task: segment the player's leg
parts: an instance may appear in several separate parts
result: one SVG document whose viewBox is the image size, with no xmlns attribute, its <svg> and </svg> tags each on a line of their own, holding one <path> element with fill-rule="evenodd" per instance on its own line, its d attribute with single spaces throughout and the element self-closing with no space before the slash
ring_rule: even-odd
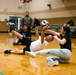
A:
<svg viewBox="0 0 76 75">
<path fill-rule="evenodd" d="M 7 54 L 23 54 L 23 50 L 5 50 L 4 53 Z"/>
<path fill-rule="evenodd" d="M 22 35 L 16 31 L 12 30 L 12 33 L 17 37 L 20 39 L 22 39 L 23 35 Z"/>
<path fill-rule="evenodd" d="M 59 63 L 60 58 L 56 56 L 50 56 L 46 58 L 47 64 L 49 66 L 57 66 Z"/>
<path fill-rule="evenodd" d="M 70 60 L 71 54 L 71 52 L 67 49 L 44 49 L 46 50 L 42 50 L 35 52 L 26 52 L 32 56 L 35 56 L 39 54 L 50 54 L 60 57 L 60 58 Z"/>
</svg>

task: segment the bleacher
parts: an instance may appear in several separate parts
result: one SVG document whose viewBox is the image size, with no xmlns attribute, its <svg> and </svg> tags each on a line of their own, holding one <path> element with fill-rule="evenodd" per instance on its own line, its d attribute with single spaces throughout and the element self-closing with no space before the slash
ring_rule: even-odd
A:
<svg viewBox="0 0 76 75">
<path fill-rule="evenodd" d="M 70 26 L 71 32 L 71 34 L 70 34 L 72 38 L 76 38 L 76 26 Z"/>
<path fill-rule="evenodd" d="M 53 24 L 55 25 L 49 25 L 49 29 L 59 32 L 60 28 L 64 25 L 57 25 Z M 70 34 L 72 38 L 76 38 L 76 25 L 74 26 L 70 26 L 71 32 Z M 39 26 L 39 33 L 41 33 L 42 29 L 43 28 Z M 35 29 L 33 29 L 32 28 L 31 33 L 35 34 Z"/>
</svg>

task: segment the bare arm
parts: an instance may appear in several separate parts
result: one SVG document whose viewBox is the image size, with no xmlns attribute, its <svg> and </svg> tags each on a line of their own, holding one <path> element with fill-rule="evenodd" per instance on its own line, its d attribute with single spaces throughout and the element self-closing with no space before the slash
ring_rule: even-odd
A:
<svg viewBox="0 0 76 75">
<path fill-rule="evenodd" d="M 41 34 L 41 43 L 45 42 L 44 41 L 45 33 L 46 29 L 47 31 L 48 25 L 47 25 L 43 27 Z"/>
<path fill-rule="evenodd" d="M 66 43 L 66 39 L 65 38 L 61 39 L 56 36 L 53 37 L 59 42 L 59 44 L 65 45 L 64 44 Z"/>
<path fill-rule="evenodd" d="M 38 27 L 36 27 L 35 30 L 36 34 L 36 38 L 39 39 L 39 35 L 40 36 L 38 32 Z"/>
<path fill-rule="evenodd" d="M 42 30 L 41 37 L 41 43 L 43 43 L 44 42 L 45 32 L 46 31 Z"/>
<path fill-rule="evenodd" d="M 58 36 L 60 36 L 60 33 L 57 32 L 52 30 L 46 30 L 46 33 L 48 33 Z"/>
</svg>

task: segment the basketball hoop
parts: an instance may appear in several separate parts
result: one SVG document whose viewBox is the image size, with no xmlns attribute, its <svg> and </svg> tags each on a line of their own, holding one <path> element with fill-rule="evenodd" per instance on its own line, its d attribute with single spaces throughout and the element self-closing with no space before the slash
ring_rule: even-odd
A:
<svg viewBox="0 0 76 75">
<path fill-rule="evenodd" d="M 21 3 L 25 3 L 25 0 L 20 0 Z"/>
<path fill-rule="evenodd" d="M 33 0 L 20 0 L 21 3 L 28 3 Z"/>
</svg>

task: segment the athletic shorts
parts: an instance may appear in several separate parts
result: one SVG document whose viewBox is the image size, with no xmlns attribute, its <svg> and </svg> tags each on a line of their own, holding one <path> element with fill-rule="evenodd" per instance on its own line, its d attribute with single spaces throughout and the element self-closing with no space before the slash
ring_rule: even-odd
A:
<svg viewBox="0 0 76 75">
<path fill-rule="evenodd" d="M 30 51 L 30 45 L 32 41 L 29 39 L 23 37 L 21 41 L 22 46 L 23 45 L 26 45 L 25 49 L 24 47 L 23 49 L 23 53 L 25 53 L 25 51 Z"/>
<path fill-rule="evenodd" d="M 29 47 L 25 46 L 27 47 L 23 48 L 23 54 L 25 54 L 25 51 L 31 51 Z"/>
</svg>

